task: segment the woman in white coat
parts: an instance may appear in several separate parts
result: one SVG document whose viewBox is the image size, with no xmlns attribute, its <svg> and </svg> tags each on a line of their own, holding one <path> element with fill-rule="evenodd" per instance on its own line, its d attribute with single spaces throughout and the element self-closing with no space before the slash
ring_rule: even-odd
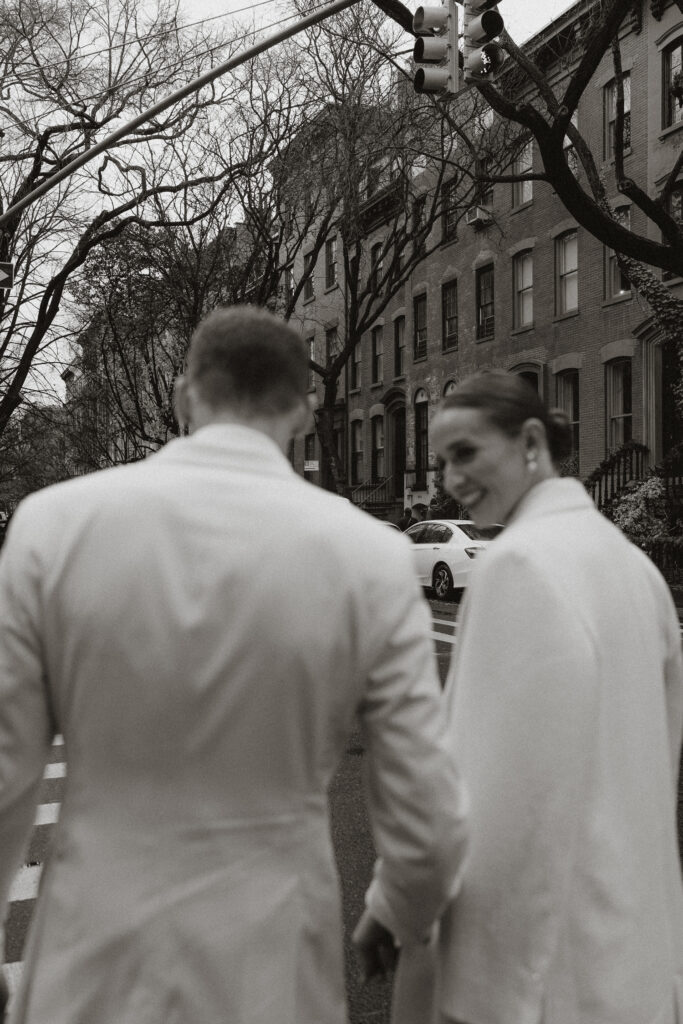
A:
<svg viewBox="0 0 683 1024">
<path fill-rule="evenodd" d="M 579 480 L 558 477 L 556 466 L 569 452 L 571 439 L 565 414 L 551 411 L 519 376 L 491 371 L 468 379 L 446 399 L 433 424 L 431 437 L 444 466 L 444 487 L 468 509 L 477 526 L 501 523 L 507 527 L 479 560 L 460 615 L 457 650 L 446 687 L 451 736 L 471 797 L 470 842 L 462 889 L 441 923 L 438 1009 L 441 1021 L 468 1024 L 679 1024 L 683 1019 L 683 892 L 676 831 L 676 799 L 683 717 L 680 630 L 668 588 L 653 564 L 597 511 Z"/>
</svg>

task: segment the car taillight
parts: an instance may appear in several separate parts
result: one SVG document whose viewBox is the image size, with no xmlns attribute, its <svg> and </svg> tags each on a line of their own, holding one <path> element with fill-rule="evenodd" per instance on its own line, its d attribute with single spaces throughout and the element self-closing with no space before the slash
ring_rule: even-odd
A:
<svg viewBox="0 0 683 1024">
<path fill-rule="evenodd" d="M 483 549 L 479 547 L 465 547 L 465 553 L 471 558 L 473 558 Z"/>
</svg>

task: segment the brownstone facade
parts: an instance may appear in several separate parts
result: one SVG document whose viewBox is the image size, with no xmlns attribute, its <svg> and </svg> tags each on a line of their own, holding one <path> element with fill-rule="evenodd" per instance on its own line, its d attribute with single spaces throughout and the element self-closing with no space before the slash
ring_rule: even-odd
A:
<svg viewBox="0 0 683 1024">
<path fill-rule="evenodd" d="M 339 436 L 352 487 L 364 484 L 366 492 L 386 480 L 386 494 L 397 510 L 434 495 L 435 458 L 429 442 L 428 422 L 450 385 L 476 370 L 495 367 L 525 374 L 550 404 L 564 407 L 575 424 L 576 450 L 573 470 L 583 478 L 612 450 L 630 438 L 646 444 L 652 465 L 683 435 L 670 392 L 675 368 L 662 351 L 648 306 L 621 276 L 611 253 L 571 219 L 548 183 L 529 184 L 496 184 L 481 211 L 470 210 L 460 221 L 455 239 L 443 221 L 434 230 L 441 233 L 441 243 L 413 274 L 375 325 L 382 330 L 363 337 L 359 366 L 348 372 L 339 397 Z M 622 60 L 630 91 L 630 146 L 627 150 L 625 172 L 656 195 L 683 145 L 683 116 L 668 109 L 664 94 L 666 62 L 683 38 L 683 17 L 671 2 L 655 18 L 650 10 L 624 23 L 621 40 Z M 582 98 L 577 123 L 599 161 L 615 208 L 635 228 L 645 229 L 643 214 L 616 192 L 611 133 L 613 66 L 609 52 Z M 319 268 L 321 302 L 311 301 L 300 310 L 305 336 L 324 346 L 325 329 L 338 324 L 343 282 L 325 292 L 323 267 Z M 306 444 L 308 478 L 322 484 L 317 441 L 309 437 Z M 546 38 L 587 6 L 580 2 L 542 35 Z M 296 469 L 304 470 L 304 444 L 296 443 L 293 459 Z M 401 366 L 394 345 L 402 330 L 405 344 Z M 535 170 L 543 170 L 535 147 L 530 155 Z M 674 279 L 668 286 L 683 293 L 683 279 Z M 382 354 L 378 364 L 377 343 L 381 334 Z"/>
</svg>

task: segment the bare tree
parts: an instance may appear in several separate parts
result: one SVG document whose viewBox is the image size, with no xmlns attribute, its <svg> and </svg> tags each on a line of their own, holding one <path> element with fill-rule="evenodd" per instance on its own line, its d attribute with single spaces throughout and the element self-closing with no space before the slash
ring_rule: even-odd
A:
<svg viewBox="0 0 683 1024">
<path fill-rule="evenodd" d="M 13 260 L 17 268 L 15 289 L 0 293 L 0 433 L 5 429 L 42 354 L 67 332 L 62 306 L 66 283 L 88 258 L 133 223 L 149 229 L 162 223 L 195 224 L 212 211 L 230 189 L 235 167 L 216 141 L 225 128 L 228 107 L 239 85 L 233 80 L 216 82 L 121 139 L 103 158 L 82 169 L 4 225 L 0 238 L 0 260 Z M 237 44 L 220 44 L 205 31 L 182 32 L 175 7 L 162 0 L 151 5 L 140 0 L 22 0 L 0 3 L 0 130 L 3 148 L 0 154 L 0 209 L 5 210 L 113 129 L 168 93 L 172 86 L 194 78 L 218 59 L 225 59 Z"/>
</svg>

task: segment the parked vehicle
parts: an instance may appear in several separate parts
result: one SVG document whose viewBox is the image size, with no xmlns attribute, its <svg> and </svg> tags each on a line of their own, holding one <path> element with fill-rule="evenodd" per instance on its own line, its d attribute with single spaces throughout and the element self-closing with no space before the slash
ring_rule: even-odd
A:
<svg viewBox="0 0 683 1024">
<path fill-rule="evenodd" d="M 501 527 L 478 528 L 470 520 L 451 520 L 441 519 L 422 522 L 411 527 L 404 533 L 414 544 L 414 559 L 419 582 L 426 588 L 431 588 L 436 597 L 442 599 L 454 596 L 455 592 L 460 591 L 467 585 L 467 579 L 473 560 L 500 531 Z"/>
</svg>

